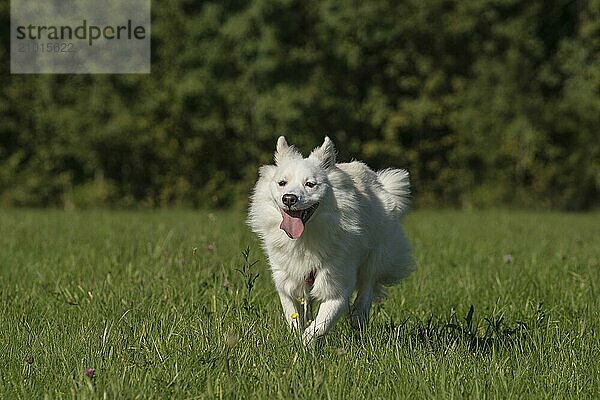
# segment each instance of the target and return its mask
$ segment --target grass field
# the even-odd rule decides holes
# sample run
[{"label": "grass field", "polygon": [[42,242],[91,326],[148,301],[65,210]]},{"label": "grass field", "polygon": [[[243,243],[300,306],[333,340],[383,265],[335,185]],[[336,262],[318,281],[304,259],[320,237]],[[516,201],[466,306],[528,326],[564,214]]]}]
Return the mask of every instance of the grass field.
[{"label": "grass field", "polygon": [[[600,215],[511,212],[481,212],[423,211],[410,213],[404,224],[414,248],[417,270],[372,311],[372,323],[362,337],[352,331],[346,320],[340,321],[317,349],[308,353],[287,330],[259,243],[244,226],[244,213],[175,211],[144,212],[0,210],[0,399],[73,398],[144,399],[161,398],[269,398],[396,399],[498,398],[503,399],[542,398],[571,399],[600,398]],[[248,246],[250,251],[247,262],[241,253]]]}]

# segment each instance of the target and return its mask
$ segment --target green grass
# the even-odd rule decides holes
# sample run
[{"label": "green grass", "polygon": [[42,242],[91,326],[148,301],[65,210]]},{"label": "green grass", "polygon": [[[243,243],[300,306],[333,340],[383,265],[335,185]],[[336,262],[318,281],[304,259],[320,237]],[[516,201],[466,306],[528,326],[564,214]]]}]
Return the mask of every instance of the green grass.
[{"label": "green grass", "polygon": [[[0,399],[37,398],[326,398],[343,399],[546,398],[571,399],[600,397],[600,214],[570,214],[510,212],[412,212],[404,222],[415,252],[417,272],[391,291],[388,299],[373,308],[371,324],[362,338],[351,330],[346,320],[340,321],[316,350],[307,353],[285,327],[263,254],[255,237],[245,228],[243,212],[212,212],[172,211],[144,212],[0,210]],[[258,260],[245,277],[236,270],[245,266],[241,251],[250,246],[249,262]],[[247,287],[248,277],[260,273],[251,291]],[[92,366],[96,372],[90,380],[84,371]]]}]

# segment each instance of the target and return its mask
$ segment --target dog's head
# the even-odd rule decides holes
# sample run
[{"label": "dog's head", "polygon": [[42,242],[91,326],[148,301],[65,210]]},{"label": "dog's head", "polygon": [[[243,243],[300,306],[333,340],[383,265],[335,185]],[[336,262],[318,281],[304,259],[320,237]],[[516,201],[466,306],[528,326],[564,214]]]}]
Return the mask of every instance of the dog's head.
[{"label": "dog's head", "polygon": [[306,159],[281,136],[278,140],[274,157],[276,165],[264,166],[260,169],[261,178],[267,179],[270,193],[272,198],[276,203],[281,213],[282,219],[280,226],[291,239],[298,239],[304,231],[305,226],[318,210],[319,205],[331,190],[328,175],[331,169],[335,167],[336,159],[336,154],[333,142],[327,136],[321,146],[314,149]]}]

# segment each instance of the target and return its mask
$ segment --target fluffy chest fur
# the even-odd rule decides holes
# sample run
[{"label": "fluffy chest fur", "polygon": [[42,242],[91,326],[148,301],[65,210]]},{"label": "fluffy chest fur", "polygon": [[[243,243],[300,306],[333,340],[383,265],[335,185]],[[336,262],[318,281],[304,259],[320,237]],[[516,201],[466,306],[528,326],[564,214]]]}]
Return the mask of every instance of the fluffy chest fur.
[{"label": "fluffy chest fur", "polygon": [[[309,296],[315,299],[322,300],[339,294],[341,290],[334,277],[345,274],[341,269],[353,267],[345,265],[343,260],[348,253],[355,252],[362,247],[357,241],[348,241],[348,234],[333,224],[323,210],[322,214],[316,217],[300,239],[292,240],[285,235],[281,229],[274,227],[270,231],[271,240],[266,240],[264,243],[276,288],[292,297],[299,298]],[[345,235],[345,240],[340,240],[341,235]],[[359,259],[358,253],[355,259]]]}]

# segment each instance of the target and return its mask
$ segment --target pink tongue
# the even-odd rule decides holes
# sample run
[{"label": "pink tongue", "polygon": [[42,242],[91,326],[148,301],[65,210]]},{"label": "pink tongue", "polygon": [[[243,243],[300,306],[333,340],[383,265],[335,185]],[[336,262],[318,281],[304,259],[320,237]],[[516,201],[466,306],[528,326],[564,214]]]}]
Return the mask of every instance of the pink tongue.
[{"label": "pink tongue", "polygon": [[284,230],[289,237],[293,239],[298,239],[302,234],[304,230],[304,225],[301,218],[292,216],[281,210],[281,212],[283,219],[279,227]]}]

